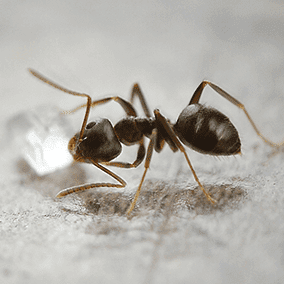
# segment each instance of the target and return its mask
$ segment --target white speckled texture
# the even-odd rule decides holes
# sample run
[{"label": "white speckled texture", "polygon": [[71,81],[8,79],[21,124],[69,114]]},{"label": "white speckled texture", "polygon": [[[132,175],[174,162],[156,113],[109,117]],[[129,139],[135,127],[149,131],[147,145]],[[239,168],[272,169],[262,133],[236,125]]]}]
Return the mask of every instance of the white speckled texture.
[{"label": "white speckled texture", "polygon": [[[53,198],[60,189],[87,181],[107,182],[112,179],[91,166],[74,166],[39,179],[19,158],[19,150],[13,144],[5,129],[6,121],[18,112],[49,103],[67,110],[85,102],[80,98],[72,97],[44,85],[27,72],[28,67],[34,68],[65,87],[99,98],[112,94],[128,99],[132,83],[139,82],[151,109],[157,108],[173,122],[189,101],[195,89],[203,79],[209,80],[223,88],[243,103],[263,133],[270,139],[278,142],[284,139],[284,48],[283,6],[281,1],[119,1],[51,1],[44,3],[37,1],[2,1],[0,12],[1,33],[0,56],[0,128],[1,132],[0,157],[1,178],[0,183],[0,283],[7,283],[263,283],[283,283],[284,247],[284,192],[284,150],[276,151],[267,145],[255,134],[244,113],[207,88],[201,101],[218,109],[229,117],[239,131],[242,144],[242,156],[219,158],[200,154],[188,149],[188,154],[201,182],[219,202],[213,207],[206,201],[198,188],[182,154],[173,154],[167,146],[160,154],[155,153],[139,200],[131,219],[127,219],[124,213],[143,173],[143,166],[133,170],[112,168],[129,183],[125,190],[93,190],[57,200]],[[92,117],[108,117],[114,123],[122,117],[123,111],[114,103],[92,110]],[[135,147],[125,149],[119,160],[130,161],[135,159]],[[75,131],[79,130],[83,115],[80,111],[70,117]]]}]

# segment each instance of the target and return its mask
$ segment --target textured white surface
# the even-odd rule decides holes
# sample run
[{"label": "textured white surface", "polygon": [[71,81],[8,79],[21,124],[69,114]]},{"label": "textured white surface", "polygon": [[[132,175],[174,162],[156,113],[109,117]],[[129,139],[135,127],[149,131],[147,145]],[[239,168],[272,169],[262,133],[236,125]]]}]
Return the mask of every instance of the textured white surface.
[{"label": "textured white surface", "polygon": [[[38,178],[18,159],[19,152],[5,134],[5,123],[11,115],[45,103],[52,103],[64,109],[69,109],[83,102],[79,99],[59,92],[39,82],[27,73],[27,68],[31,66],[65,87],[90,94],[95,99],[114,93],[127,99],[132,84],[138,80],[152,109],[156,107],[173,121],[189,101],[192,93],[203,79],[210,80],[224,88],[244,104],[259,127],[271,140],[280,141],[284,138],[284,101],[283,4],[278,1],[163,1],[122,1],[49,1],[44,4],[37,1],[25,1],[18,3],[3,0],[1,7],[0,124],[1,128],[0,269],[0,283],[279,283],[283,283],[284,245],[283,206],[284,150],[276,152],[258,138],[242,112],[208,89],[201,101],[218,109],[228,115],[239,131],[243,147],[243,155],[237,157],[215,158],[188,151],[189,156],[202,183],[218,197],[219,203],[215,208],[204,201],[181,154],[174,154],[167,148],[159,155],[155,153],[140,201],[132,219],[128,220],[122,213],[129,200],[129,194],[135,191],[143,171],[142,165],[136,170],[113,169],[129,183],[125,191],[115,191],[105,194],[103,189],[98,193],[90,192],[55,201],[54,196],[60,189],[86,180],[102,182],[112,180],[90,166],[70,168],[45,178]],[[114,103],[94,111],[94,116],[109,117],[114,123],[124,114]],[[129,161],[135,158],[135,149],[127,149],[120,159]],[[75,129],[79,129],[83,113],[70,117]]]}]

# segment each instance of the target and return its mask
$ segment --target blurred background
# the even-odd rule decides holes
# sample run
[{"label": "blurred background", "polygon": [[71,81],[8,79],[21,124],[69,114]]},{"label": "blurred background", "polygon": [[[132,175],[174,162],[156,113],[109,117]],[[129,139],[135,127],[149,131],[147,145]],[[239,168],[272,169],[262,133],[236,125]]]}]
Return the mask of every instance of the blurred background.
[{"label": "blurred background", "polygon": [[[34,1],[1,1],[1,33],[0,58],[1,106],[0,117],[2,121],[9,115],[39,104],[50,102],[63,108],[79,104],[80,99],[66,96],[38,82],[27,73],[27,68],[33,68],[66,87],[90,94],[93,98],[102,97],[108,94],[118,94],[128,99],[133,82],[139,82],[152,110],[157,107],[172,120],[176,119],[180,111],[188,102],[195,89],[204,78],[222,87],[245,104],[253,116],[268,135],[275,135],[275,139],[282,140],[279,130],[284,121],[279,125],[276,118],[283,108],[284,70],[283,63],[284,59],[283,50],[284,32],[283,3],[279,1],[128,1],[51,1],[42,2]],[[219,108],[237,121],[244,116],[233,106],[209,91],[201,101]]]}]

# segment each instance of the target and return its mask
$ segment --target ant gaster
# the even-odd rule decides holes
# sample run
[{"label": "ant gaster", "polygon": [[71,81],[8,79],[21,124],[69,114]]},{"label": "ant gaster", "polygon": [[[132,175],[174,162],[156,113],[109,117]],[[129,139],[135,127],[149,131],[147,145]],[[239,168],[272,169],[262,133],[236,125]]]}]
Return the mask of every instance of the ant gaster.
[{"label": "ant gaster", "polygon": [[[277,144],[266,139],[259,131],[246,110],[243,104],[216,85],[208,81],[203,81],[195,91],[189,103],[179,116],[177,122],[173,124],[161,114],[158,109],[154,109],[154,117],[152,117],[144,97],[138,84],[134,84],[129,102],[117,96],[93,101],[89,95],[69,90],[47,79],[36,71],[29,69],[30,73],[47,84],[66,93],[87,98],[87,103],[74,109],[70,113],[86,107],[85,115],[81,129],[69,142],[68,148],[75,161],[79,162],[90,163],[111,176],[120,183],[116,184],[110,183],[89,183],[65,189],[59,192],[57,197],[62,197],[72,193],[98,187],[111,187],[122,188],[126,186],[126,182],[120,177],[102,165],[126,168],[134,168],[141,164],[145,157],[144,172],[133,200],[127,212],[128,214],[133,210],[140,193],[142,185],[149,167],[153,151],[160,152],[166,142],[173,152],[180,150],[184,155],[196,181],[208,200],[214,203],[216,202],[205,190],[200,182],[181,142],[194,150],[204,154],[217,155],[235,155],[241,153],[241,143],[237,130],[227,117],[216,109],[204,106],[199,101],[205,86],[208,85],[220,95],[238,107],[242,109],[258,135],[266,143],[273,147],[280,147],[284,142]],[[119,121],[114,127],[108,119],[101,119],[87,124],[90,108],[110,101],[114,101],[121,105],[128,116]],[[121,143],[127,146],[137,144],[139,145],[136,160],[132,163],[111,161],[121,153],[122,148]],[[146,117],[139,118],[133,106],[134,96],[138,96]],[[150,141],[146,152],[144,144],[144,136],[148,137]]]}]

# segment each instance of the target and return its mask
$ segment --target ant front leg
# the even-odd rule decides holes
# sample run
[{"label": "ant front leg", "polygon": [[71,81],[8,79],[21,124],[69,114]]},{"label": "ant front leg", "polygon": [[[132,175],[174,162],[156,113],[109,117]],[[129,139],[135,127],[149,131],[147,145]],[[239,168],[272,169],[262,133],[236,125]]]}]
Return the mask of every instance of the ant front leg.
[{"label": "ant front leg", "polygon": [[145,169],[138,188],[135,195],[133,200],[128,210],[127,211],[128,216],[134,208],[140,194],[141,189],[147,172],[149,168],[150,162],[151,160],[155,142],[157,134],[157,129],[153,129],[147,151],[145,164],[144,167]]},{"label": "ant front leg", "polygon": [[193,104],[197,104],[199,101],[203,91],[206,85],[208,85],[220,95],[226,99],[239,108],[243,110],[248,119],[258,136],[266,143],[273,147],[279,147],[283,145],[284,141],[280,143],[275,143],[263,136],[256,126],[254,122],[246,110],[244,105],[225,91],[216,85],[208,81],[202,81],[194,93],[189,103],[189,105]]},{"label": "ant front leg", "polygon": [[139,166],[143,160],[145,156],[145,152],[144,139],[142,138],[139,143],[139,146],[136,159],[133,163],[121,162],[103,162],[104,165],[111,166],[119,167],[124,168],[135,168]]},{"label": "ant front leg", "polygon": [[114,173],[101,165],[100,164],[93,161],[93,164],[101,170],[103,171],[115,179],[119,182],[119,184],[105,183],[95,183],[85,184],[78,186],[71,187],[63,190],[58,193],[56,197],[59,198],[63,197],[70,194],[81,191],[84,191],[91,188],[106,187],[124,188],[126,186],[126,182],[124,180]]}]

